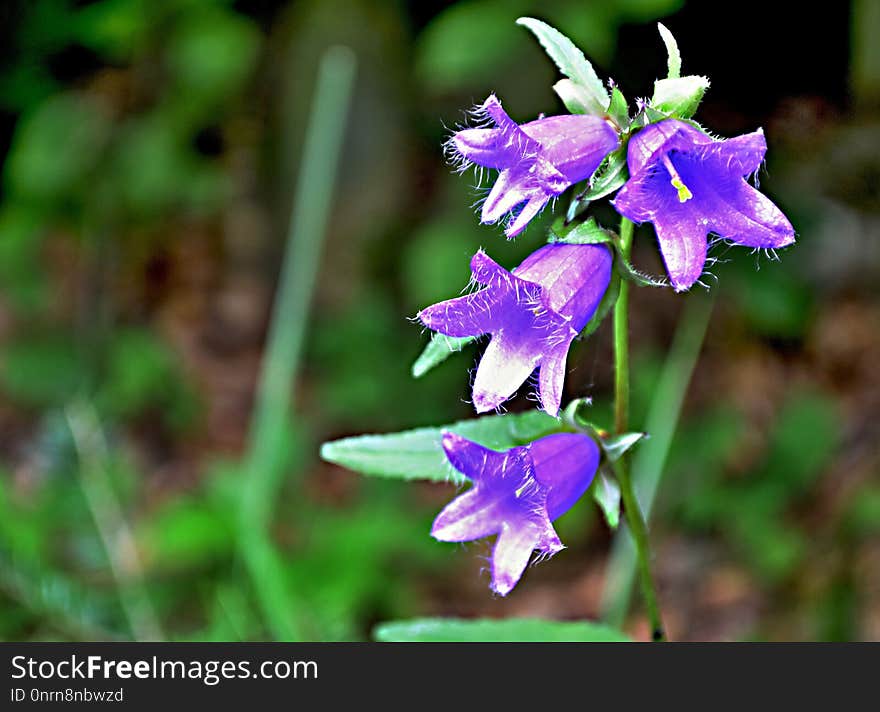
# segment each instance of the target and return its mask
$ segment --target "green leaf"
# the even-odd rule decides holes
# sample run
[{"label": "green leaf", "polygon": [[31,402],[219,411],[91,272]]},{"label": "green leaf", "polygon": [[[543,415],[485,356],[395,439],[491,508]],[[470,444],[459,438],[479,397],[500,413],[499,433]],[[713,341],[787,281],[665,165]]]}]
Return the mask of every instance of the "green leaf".
[{"label": "green leaf", "polygon": [[575,428],[584,430],[599,443],[608,461],[612,463],[616,461],[637,443],[648,436],[645,432],[628,432],[617,435],[609,435],[607,431],[594,423],[589,417],[592,401],[588,398],[581,398],[570,402],[563,414],[563,418]]},{"label": "green leaf", "polygon": [[684,77],[657,80],[655,84],[654,93],[651,103],[653,109],[678,118],[687,119],[694,115],[710,83],[707,77],[693,75]]},{"label": "green leaf", "polygon": [[586,210],[591,202],[603,198],[612,193],[622,186],[628,178],[626,154],[626,146],[622,146],[608,155],[594,173],[589,182],[589,187],[584,191],[573,198],[565,217],[565,221],[569,223]]},{"label": "green leaf", "polygon": [[534,18],[522,17],[517,20],[517,24],[525,27],[533,33],[562,73],[584,91],[582,96],[585,113],[603,114],[610,99],[595,71],[592,66],[571,40],[554,28]]},{"label": "green leaf", "polygon": [[409,480],[424,480],[461,483],[468,479],[449,465],[441,446],[441,434],[443,430],[449,430],[489,448],[501,451],[516,446],[524,445],[538,438],[561,431],[562,422],[541,411],[530,411],[522,414],[491,416],[456,423],[443,427],[422,428],[392,434],[356,436],[322,444],[321,458],[366,475]]},{"label": "green leaf", "polygon": [[619,127],[627,127],[629,123],[629,117],[627,100],[617,86],[612,88],[611,97],[607,111],[608,115],[617,123]]},{"label": "green leaf", "polygon": [[620,488],[615,480],[604,473],[600,472],[593,488],[593,498],[599,506],[604,515],[609,527],[613,530],[617,529],[620,520],[621,498]]},{"label": "green leaf", "polygon": [[500,620],[484,619],[425,618],[402,621],[393,621],[380,624],[373,630],[373,637],[380,642],[629,642],[629,638],[622,632],[604,625],[587,621],[575,622],[564,622],[525,618]]},{"label": "green leaf", "polygon": [[617,460],[638,442],[648,436],[643,432],[628,432],[602,439],[600,442],[608,460],[612,462]]},{"label": "green leaf", "polygon": [[672,118],[669,114],[657,110],[650,106],[645,106],[642,111],[641,115],[642,117],[641,126],[645,126],[652,123],[656,123]]},{"label": "green leaf", "polygon": [[429,342],[411,367],[411,373],[414,378],[419,378],[444,361],[453,353],[461,351],[464,346],[475,341],[477,337],[450,337],[434,332]]},{"label": "green leaf", "polygon": [[563,221],[556,221],[551,228],[549,243],[579,244],[599,244],[612,243],[614,239],[614,234],[598,225],[595,218],[591,217],[586,222],[565,225]]},{"label": "green leaf", "polygon": [[592,101],[590,96],[586,89],[567,78],[558,81],[553,85],[553,89],[566,107],[573,114],[586,114],[591,113],[590,109]]},{"label": "green leaf", "polygon": [[667,50],[668,58],[668,72],[667,77],[670,79],[675,79],[680,77],[681,65],[681,55],[676,40],[672,34],[662,23],[658,23],[658,29],[660,33]]},{"label": "green leaf", "polygon": [[[639,286],[662,287],[669,286],[666,282],[654,278],[644,274],[635,269],[629,261],[616,249],[614,265],[621,277]],[[618,247],[615,242],[615,247]]]},{"label": "green leaf", "polygon": [[619,275],[615,272],[612,277],[608,287],[593,316],[580,333],[579,338],[586,338],[595,332],[610,312],[617,300],[620,290],[621,279]]},{"label": "green leaf", "polygon": [[579,198],[583,201],[594,201],[605,197],[619,188],[626,182],[628,175],[627,171],[626,148],[622,147],[610,154],[592,177],[590,188]]},{"label": "green leaf", "polygon": [[97,100],[84,94],[70,92],[55,95],[21,118],[18,124],[5,168],[5,177],[9,192],[44,205],[50,210],[51,206],[87,191],[110,136],[112,127],[105,107]]}]

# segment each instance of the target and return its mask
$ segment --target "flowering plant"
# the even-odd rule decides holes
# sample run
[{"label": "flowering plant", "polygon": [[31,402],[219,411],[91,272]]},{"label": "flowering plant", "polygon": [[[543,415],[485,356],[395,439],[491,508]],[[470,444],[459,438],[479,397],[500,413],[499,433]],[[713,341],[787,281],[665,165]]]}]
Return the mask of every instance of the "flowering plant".
[{"label": "flowering plant", "polygon": [[[630,478],[630,450],[646,435],[629,429],[628,294],[631,285],[672,288],[681,293],[698,284],[706,266],[710,237],[769,252],[792,245],[795,231],[781,210],[752,184],[768,148],[762,130],[725,140],[714,137],[692,119],[710,82],[703,76],[681,76],[681,56],[670,31],[658,26],[668,53],[668,76],[655,82],[653,97],[630,108],[621,90],[609,79],[608,90],[579,49],[559,31],[533,18],[517,21],[533,33],[565,76],[553,86],[569,113],[516,123],[493,94],[472,112],[481,125],[459,127],[445,143],[447,154],[460,171],[473,166],[498,172],[480,210],[481,223],[505,222],[504,233],[509,240],[523,235],[543,210],[570,190],[569,208],[553,221],[546,242],[510,271],[479,249],[469,264],[476,291],[422,308],[416,318],[435,334],[412,370],[420,376],[467,342],[489,335],[472,384],[472,402],[478,414],[500,409],[536,370],[541,409],[517,415],[496,414],[440,428],[427,428],[390,435],[351,438],[323,445],[324,458],[371,475],[473,484],[438,513],[430,534],[440,541],[461,542],[496,535],[491,564],[491,590],[502,597],[512,593],[530,560],[539,561],[565,548],[551,523],[590,490],[612,529],[623,512],[635,550],[644,602],[655,640],[666,639],[653,577],[645,516]],[[613,425],[603,429],[587,420],[588,398],[575,399],[562,408],[568,351],[574,339],[588,335],[613,312],[615,384]],[[639,273],[630,262],[635,224],[652,224],[668,278],[652,278]],[[621,218],[618,233],[600,226],[588,212],[594,202],[607,198]],[[596,636],[608,638],[609,630],[595,628]]]}]

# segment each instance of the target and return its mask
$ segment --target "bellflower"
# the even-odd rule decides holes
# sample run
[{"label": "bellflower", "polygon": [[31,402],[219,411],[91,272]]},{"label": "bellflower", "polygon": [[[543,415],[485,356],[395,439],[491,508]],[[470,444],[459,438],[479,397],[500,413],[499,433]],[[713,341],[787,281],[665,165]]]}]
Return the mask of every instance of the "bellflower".
[{"label": "bellflower", "polygon": [[630,177],[612,202],[618,212],[635,223],[652,222],[655,228],[661,252],[672,284],[676,291],[686,290],[698,280],[706,261],[708,233],[712,232],[731,242],[749,247],[775,249],[794,243],[793,226],[778,207],[749,183],[746,178],[758,171],[766,151],[766,142],[762,130],[725,140],[715,140],[685,122],[670,119],[645,127],[629,141],[627,158]]},{"label": "bellflower", "polygon": [[492,560],[492,590],[504,597],[517,584],[535,549],[543,557],[551,556],[564,548],[551,522],[569,510],[590,485],[599,463],[599,448],[591,438],[583,434],[563,433],[546,436],[527,445],[500,452],[489,449],[448,431],[443,433],[442,444],[447,458],[453,467],[473,481],[473,487],[449,503],[435,519],[431,534],[440,541],[463,542],[497,534]]},{"label": "bellflower", "polygon": [[419,312],[418,317],[426,326],[448,336],[461,337],[491,334],[491,340],[483,355],[477,370],[472,392],[474,406],[479,413],[494,409],[510,398],[535,369],[539,368],[539,393],[542,406],[549,414],[556,415],[560,407],[567,354],[571,343],[592,317],[610,282],[612,258],[605,246],[588,244],[548,244],[538,249],[511,272],[498,265],[481,250],[471,259],[472,280],[486,287],[472,294],[435,304]]},{"label": "bellflower", "polygon": [[512,238],[521,232],[532,218],[536,216],[551,198],[558,196],[570,186],[591,176],[607,154],[615,149],[619,142],[617,134],[610,124],[600,117],[588,115],[568,115],[547,117],[519,125],[508,116],[495,96],[491,95],[475,112],[489,121],[493,128],[469,128],[457,131],[446,145],[464,169],[471,164],[499,170],[500,174],[482,207],[481,223],[494,223],[508,215],[512,216],[505,230],[507,237]]}]

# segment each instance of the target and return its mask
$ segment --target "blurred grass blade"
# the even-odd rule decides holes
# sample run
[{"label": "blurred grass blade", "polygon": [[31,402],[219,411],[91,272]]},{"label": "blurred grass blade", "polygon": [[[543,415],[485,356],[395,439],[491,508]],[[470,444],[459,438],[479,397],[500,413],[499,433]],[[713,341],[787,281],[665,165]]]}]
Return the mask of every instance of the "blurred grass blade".
[{"label": "blurred grass blade", "polygon": [[348,47],[336,46],[326,50],[320,61],[290,221],[288,238],[250,427],[247,472],[240,513],[239,547],[267,623],[277,640],[294,640],[301,637],[294,621],[291,596],[285,585],[283,563],[269,536],[272,508],[284,471],[285,444],[290,435],[290,414],[294,380],[300,362],[308,316],[329,214],[354,80],[356,58]]},{"label": "blurred grass blade", "polygon": [[851,58],[850,83],[852,92],[858,105],[866,108],[880,104],[880,44],[876,40],[876,29],[880,24],[880,4],[873,0],[855,0],[852,6],[851,19]]},{"label": "blurred grass blade", "polygon": [[602,624],[587,621],[565,622],[529,618],[489,619],[426,618],[382,623],[373,630],[373,637],[379,642],[626,642],[630,640],[624,633]]},{"label": "blurred grass blade", "polygon": [[108,607],[102,597],[96,596],[93,590],[83,588],[75,581],[60,575],[49,568],[35,568],[33,564],[13,556],[5,547],[0,549],[0,591],[47,622],[49,626],[69,636],[74,640],[103,641],[122,641],[128,638],[112,628],[117,607]]},{"label": "blurred grass blade", "polygon": [[159,641],[164,638],[158,619],[147,594],[140,557],[134,537],[108,479],[107,471],[108,453],[98,416],[89,405],[78,401],[67,408],[67,420],[78,457],[80,483],[100,537],[106,551],[121,603],[133,634],[138,641]]},{"label": "blurred grass blade", "polygon": [[[684,398],[702,345],[713,303],[712,298],[697,296],[689,299],[682,316],[647,414],[644,428],[651,437],[643,442],[635,453],[632,463],[632,476],[638,500],[646,520],[648,520],[679,418]],[[615,538],[607,570],[601,605],[602,618],[612,626],[622,626],[627,612],[636,569],[636,556],[631,536],[625,524],[621,525]]]}]

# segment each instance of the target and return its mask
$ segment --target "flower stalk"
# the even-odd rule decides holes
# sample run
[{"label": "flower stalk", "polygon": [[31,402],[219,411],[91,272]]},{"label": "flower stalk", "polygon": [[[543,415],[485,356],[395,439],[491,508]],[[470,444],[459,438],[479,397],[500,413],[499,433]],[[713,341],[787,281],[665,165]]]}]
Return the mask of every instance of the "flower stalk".
[{"label": "flower stalk", "polygon": [[[665,641],[666,637],[663,625],[650,563],[650,550],[646,524],[636,497],[630,475],[628,454],[624,454],[614,464],[615,474],[619,484],[626,518],[636,549],[642,594],[651,624],[653,641]],[[615,382],[615,430],[619,435],[629,430],[629,353],[628,318],[629,284],[627,280],[621,280],[620,291],[615,305],[613,321],[614,334]],[[624,259],[629,260],[631,251],[634,227],[633,223],[626,218],[622,218],[620,226],[620,252]]]}]

